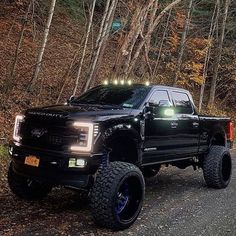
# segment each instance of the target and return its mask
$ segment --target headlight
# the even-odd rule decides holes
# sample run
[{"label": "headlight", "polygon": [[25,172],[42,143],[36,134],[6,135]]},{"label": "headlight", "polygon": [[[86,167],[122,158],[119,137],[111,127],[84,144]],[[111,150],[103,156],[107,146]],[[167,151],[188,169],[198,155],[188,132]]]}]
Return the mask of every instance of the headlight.
[{"label": "headlight", "polygon": [[94,127],[92,123],[79,122],[75,122],[74,121],[73,126],[77,129],[79,137],[77,143],[72,145],[70,148],[71,151],[76,152],[89,152],[92,150],[93,132]]},{"label": "headlight", "polygon": [[24,119],[24,116],[22,115],[17,115],[15,119],[15,123],[13,135],[13,139],[18,142],[20,142],[21,139],[20,132],[21,125]]}]

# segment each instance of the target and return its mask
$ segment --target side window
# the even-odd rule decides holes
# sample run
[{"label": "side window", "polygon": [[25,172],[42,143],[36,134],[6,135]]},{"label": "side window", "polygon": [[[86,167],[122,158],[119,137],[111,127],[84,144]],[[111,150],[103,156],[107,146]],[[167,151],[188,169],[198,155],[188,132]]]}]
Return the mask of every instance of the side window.
[{"label": "side window", "polygon": [[179,114],[191,114],[193,113],[193,109],[191,103],[191,102],[187,94],[186,93],[176,92],[172,92],[173,98],[175,102],[176,108],[176,113]]},{"label": "side window", "polygon": [[152,95],[149,101],[150,102],[156,104],[160,104],[158,103],[162,100],[166,100],[170,101],[167,91],[163,90],[157,90],[159,91],[155,91]]}]

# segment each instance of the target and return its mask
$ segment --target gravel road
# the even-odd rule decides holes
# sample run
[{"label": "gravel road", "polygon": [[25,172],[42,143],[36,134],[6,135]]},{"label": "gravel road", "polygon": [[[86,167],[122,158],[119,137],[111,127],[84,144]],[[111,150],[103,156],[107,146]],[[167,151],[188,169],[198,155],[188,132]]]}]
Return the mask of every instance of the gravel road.
[{"label": "gravel road", "polygon": [[143,209],[137,222],[129,229],[125,231],[116,233],[103,229],[97,228],[93,223],[91,215],[87,203],[79,200],[78,194],[64,189],[56,189],[44,200],[40,202],[32,203],[25,202],[17,199],[12,195],[5,184],[1,184],[0,199],[0,235],[40,235],[44,236],[51,235],[113,235],[117,236],[130,235],[179,235],[183,236],[202,235],[232,235],[236,236],[236,151],[233,151],[233,172],[232,181],[230,185],[227,189],[221,190],[208,189],[205,184],[201,170],[194,171],[190,167],[185,170],[180,170],[176,168],[162,168],[158,177],[147,183],[145,200]]}]

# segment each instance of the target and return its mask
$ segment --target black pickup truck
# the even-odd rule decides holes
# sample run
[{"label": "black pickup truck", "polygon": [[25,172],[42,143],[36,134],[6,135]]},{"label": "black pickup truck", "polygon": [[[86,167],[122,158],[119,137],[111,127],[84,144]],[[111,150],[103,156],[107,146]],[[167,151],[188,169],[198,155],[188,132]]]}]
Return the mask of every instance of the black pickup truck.
[{"label": "black pickup truck", "polygon": [[9,152],[12,158],[8,175],[9,186],[14,194],[26,200],[36,200],[44,197],[56,186],[62,186],[87,192],[94,220],[98,225],[116,230],[128,228],[137,218],[141,210],[145,191],[145,178],[150,178],[156,175],[163,164],[176,166],[182,169],[192,165],[194,169],[202,167],[205,180],[208,187],[221,189],[227,187],[231,178],[231,158],[229,150],[232,146],[234,135],[233,123],[229,118],[205,116],[198,115],[191,96],[189,92],[182,89],[171,87],[135,84],[116,84],[99,85],[79,97],[73,97],[65,104],[26,110],[23,114],[16,117],[13,139],[10,145]]}]

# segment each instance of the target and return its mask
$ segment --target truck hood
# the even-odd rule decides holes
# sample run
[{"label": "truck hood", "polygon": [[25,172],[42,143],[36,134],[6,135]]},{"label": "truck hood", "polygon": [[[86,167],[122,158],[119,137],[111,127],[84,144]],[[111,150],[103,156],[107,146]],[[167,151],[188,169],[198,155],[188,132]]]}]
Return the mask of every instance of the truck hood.
[{"label": "truck hood", "polygon": [[28,116],[47,117],[53,118],[70,119],[81,119],[86,120],[99,121],[126,116],[128,116],[132,113],[133,109],[122,108],[109,106],[108,106],[84,104],[82,105],[59,105],[43,107],[28,109],[25,114]]}]

